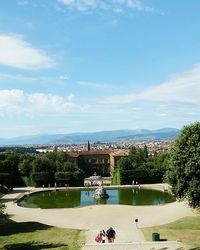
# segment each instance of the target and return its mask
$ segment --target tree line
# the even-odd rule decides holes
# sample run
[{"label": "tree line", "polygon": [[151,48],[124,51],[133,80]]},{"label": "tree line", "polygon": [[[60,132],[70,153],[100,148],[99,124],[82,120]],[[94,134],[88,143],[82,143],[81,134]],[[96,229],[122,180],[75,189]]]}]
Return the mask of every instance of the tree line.
[{"label": "tree line", "polygon": [[69,161],[69,156],[64,152],[50,152],[43,155],[36,155],[24,153],[12,152],[8,152],[6,153],[0,154],[0,184],[8,186],[18,185],[27,184],[25,185],[44,186],[55,185],[55,183],[61,186],[65,185],[76,186],[82,186],[84,181],[84,174],[82,170],[77,166],[73,163]]},{"label": "tree line", "polygon": [[172,187],[172,191],[177,198],[179,199],[188,201],[189,205],[193,207],[200,207],[200,122],[195,122],[195,123],[185,126],[175,141],[173,145],[172,149],[170,153],[170,162],[169,167],[166,173],[166,180]]},{"label": "tree line", "polygon": [[145,144],[144,148],[139,148],[133,147],[130,149],[128,157],[124,158],[121,158],[118,162],[118,168],[115,174],[114,179],[115,184],[120,184],[125,185],[129,184],[156,183],[163,182],[163,178],[168,168],[170,154],[166,152],[155,153],[154,155],[149,154],[148,150],[146,145]]},{"label": "tree line", "polygon": [[131,149],[127,158],[123,158],[119,160],[118,167],[113,180],[113,184],[132,184],[133,180],[138,183],[152,183],[165,181],[171,185],[173,194],[180,200],[186,200],[192,208],[200,207],[200,122],[196,122],[186,126],[185,125],[173,143],[171,150],[167,153],[162,153],[151,155],[148,154],[147,146],[142,149],[133,148]]}]

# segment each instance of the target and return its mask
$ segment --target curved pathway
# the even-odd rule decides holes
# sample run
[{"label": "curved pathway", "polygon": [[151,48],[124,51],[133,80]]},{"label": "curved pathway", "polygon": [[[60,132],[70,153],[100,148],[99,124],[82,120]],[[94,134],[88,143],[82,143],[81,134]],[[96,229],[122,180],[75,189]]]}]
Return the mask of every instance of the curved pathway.
[{"label": "curved pathway", "polygon": [[[13,193],[5,195],[0,201],[6,203],[6,213],[10,214],[12,219],[18,222],[35,221],[49,225],[61,227],[87,230],[86,239],[86,243],[94,243],[94,237],[100,231],[98,230],[106,229],[111,226],[116,230],[116,243],[128,243],[138,241],[143,241],[145,240],[140,230],[140,228],[164,224],[168,223],[187,216],[195,216],[191,209],[182,202],[175,202],[164,205],[150,206],[137,206],[115,205],[104,205],[92,206],[76,208],[54,209],[26,208],[18,206],[14,201],[15,198],[25,191],[34,190],[32,189],[24,188],[16,190],[16,188]],[[138,228],[136,227],[135,222],[136,217],[138,220]]]}]

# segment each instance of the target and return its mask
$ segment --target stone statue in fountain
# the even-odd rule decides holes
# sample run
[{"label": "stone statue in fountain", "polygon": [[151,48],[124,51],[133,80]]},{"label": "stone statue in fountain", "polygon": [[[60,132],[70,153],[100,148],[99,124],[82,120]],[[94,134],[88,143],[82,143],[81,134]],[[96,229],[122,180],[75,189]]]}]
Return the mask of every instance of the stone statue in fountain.
[{"label": "stone statue in fountain", "polygon": [[94,198],[97,199],[105,199],[109,198],[109,196],[107,192],[105,191],[107,190],[102,187],[104,186],[100,186],[95,190],[94,194]]}]

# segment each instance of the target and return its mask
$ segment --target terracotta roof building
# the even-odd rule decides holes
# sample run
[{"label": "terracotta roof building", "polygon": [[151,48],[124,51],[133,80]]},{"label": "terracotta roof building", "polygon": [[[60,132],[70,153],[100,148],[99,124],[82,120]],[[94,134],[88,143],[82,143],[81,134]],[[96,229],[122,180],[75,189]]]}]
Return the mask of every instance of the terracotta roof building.
[{"label": "terracotta roof building", "polygon": [[122,157],[127,157],[128,155],[128,151],[122,150],[116,150],[118,151],[112,150],[98,150],[94,151],[88,150],[89,151],[75,152],[70,152],[69,155],[69,159],[80,167],[85,173],[86,177],[92,176],[95,175],[106,177],[107,176],[113,176],[114,173],[117,166],[117,164],[118,160]]}]

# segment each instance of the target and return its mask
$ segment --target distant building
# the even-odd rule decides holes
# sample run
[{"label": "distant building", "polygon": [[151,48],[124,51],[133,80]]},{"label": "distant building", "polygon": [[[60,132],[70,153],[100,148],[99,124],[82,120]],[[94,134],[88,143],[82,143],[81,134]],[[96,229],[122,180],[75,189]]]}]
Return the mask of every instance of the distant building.
[{"label": "distant building", "polygon": [[89,151],[76,152],[72,153],[71,151],[69,154],[69,160],[73,162],[79,166],[85,173],[86,177],[93,176],[94,174],[105,177],[108,176],[113,176],[114,173],[117,167],[117,163],[120,158],[123,157],[127,157],[128,155],[128,151],[122,150],[112,151],[114,150],[99,150],[93,151],[87,150]]}]

